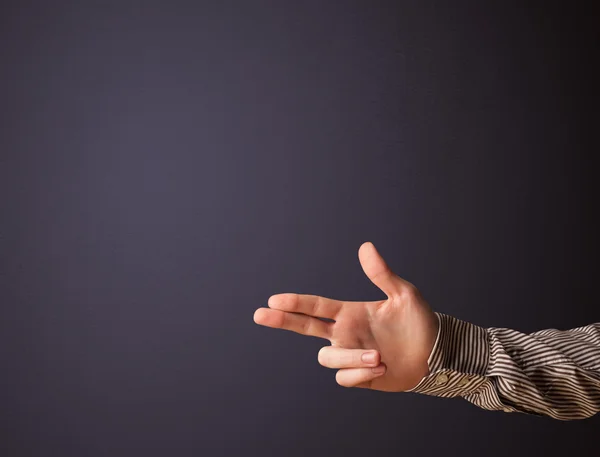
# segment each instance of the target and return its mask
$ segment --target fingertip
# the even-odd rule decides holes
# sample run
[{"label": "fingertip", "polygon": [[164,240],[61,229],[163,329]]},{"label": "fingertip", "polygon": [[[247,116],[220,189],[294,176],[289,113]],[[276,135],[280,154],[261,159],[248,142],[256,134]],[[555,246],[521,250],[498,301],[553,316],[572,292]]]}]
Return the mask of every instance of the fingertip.
[{"label": "fingertip", "polygon": [[361,255],[360,253],[366,249],[369,249],[370,246],[373,246],[373,243],[369,241],[366,241],[362,243],[359,248],[359,256]]},{"label": "fingertip", "polygon": [[261,316],[262,314],[264,317],[264,313],[263,309],[265,308],[260,308],[256,309],[253,315],[253,319],[256,324],[261,324]]},{"label": "fingertip", "polygon": [[327,350],[327,346],[323,346],[319,351],[317,355],[317,359],[318,363],[322,366],[326,366],[325,363],[326,363],[325,354]]},{"label": "fingertip", "polygon": [[268,301],[267,302],[267,306],[271,308],[280,308],[284,303],[290,299],[290,294],[288,293],[278,293],[280,294],[275,294],[269,297]]},{"label": "fingertip", "polygon": [[383,375],[386,371],[386,367],[384,364],[380,364],[380,365],[371,369],[372,373],[377,376]]},{"label": "fingertip", "polygon": [[381,355],[379,351],[377,350],[375,350],[375,364],[378,365],[381,363]]}]

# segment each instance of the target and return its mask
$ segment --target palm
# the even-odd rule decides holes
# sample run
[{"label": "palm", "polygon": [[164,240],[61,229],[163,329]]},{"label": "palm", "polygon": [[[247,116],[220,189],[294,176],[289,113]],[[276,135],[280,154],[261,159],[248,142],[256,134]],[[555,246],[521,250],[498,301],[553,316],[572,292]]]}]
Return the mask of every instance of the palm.
[{"label": "palm", "polygon": [[417,291],[409,287],[405,293],[388,300],[369,302],[345,302],[333,326],[332,336],[330,340],[333,346],[351,349],[376,349],[381,355],[381,361],[387,365],[386,374],[371,381],[370,388],[383,391],[405,391],[415,386],[428,371],[427,362],[437,331],[437,320],[430,308]]},{"label": "palm", "polygon": [[[381,355],[381,362],[388,366],[386,373],[368,384],[371,389],[386,391],[403,391],[411,389],[428,373],[427,359],[432,349],[437,332],[437,318],[425,300],[414,286],[393,273],[371,243],[364,243],[359,250],[359,258],[363,269],[371,281],[387,295],[389,299],[369,302],[347,302],[311,295],[283,294],[279,303],[270,305],[272,309],[260,308],[255,314],[255,321],[262,325],[291,330],[303,334],[328,339],[333,346],[348,349],[376,349]],[[329,318],[335,321],[330,323],[316,318]]]}]

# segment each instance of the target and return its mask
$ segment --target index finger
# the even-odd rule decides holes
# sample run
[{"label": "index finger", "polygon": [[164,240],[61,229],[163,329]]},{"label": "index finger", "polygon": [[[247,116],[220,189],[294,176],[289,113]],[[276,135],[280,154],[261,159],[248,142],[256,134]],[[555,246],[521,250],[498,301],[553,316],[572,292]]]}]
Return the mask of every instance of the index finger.
[{"label": "index finger", "polygon": [[301,313],[306,315],[324,318],[334,319],[343,307],[344,302],[316,295],[289,293],[283,293],[271,296],[268,301],[268,306],[271,308],[291,312]]}]

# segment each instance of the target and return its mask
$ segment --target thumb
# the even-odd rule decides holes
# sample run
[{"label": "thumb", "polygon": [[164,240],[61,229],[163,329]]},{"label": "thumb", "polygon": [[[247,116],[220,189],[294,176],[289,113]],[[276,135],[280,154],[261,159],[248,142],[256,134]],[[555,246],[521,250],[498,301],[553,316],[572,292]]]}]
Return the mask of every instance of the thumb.
[{"label": "thumb", "polygon": [[411,284],[394,273],[393,273],[385,261],[371,242],[365,242],[360,246],[358,254],[361,265],[368,278],[390,298],[399,295],[403,289]]}]

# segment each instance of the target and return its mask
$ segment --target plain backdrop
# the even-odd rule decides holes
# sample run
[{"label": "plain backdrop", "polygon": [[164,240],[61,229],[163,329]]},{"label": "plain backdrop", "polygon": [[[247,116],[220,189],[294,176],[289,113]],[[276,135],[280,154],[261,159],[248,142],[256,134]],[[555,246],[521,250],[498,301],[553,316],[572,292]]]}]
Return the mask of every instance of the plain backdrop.
[{"label": "plain backdrop", "polygon": [[58,1],[2,1],[0,21],[0,448],[1,456],[412,456],[525,456],[564,453],[595,455],[600,416],[570,423],[521,414],[485,411],[460,398],[446,399],[411,393],[386,393],[339,387],[333,370],[318,365],[317,353],[328,341],[256,325],[251,316],[273,294],[287,292],[314,294],[344,300],[379,300],[385,297],[362,272],[357,253],[362,242],[372,241],[395,272],[417,285],[433,309],[485,327],[505,327],[527,332],[548,328],[566,329],[598,322],[597,173],[591,159],[598,151],[598,16],[573,2],[353,1]]}]

